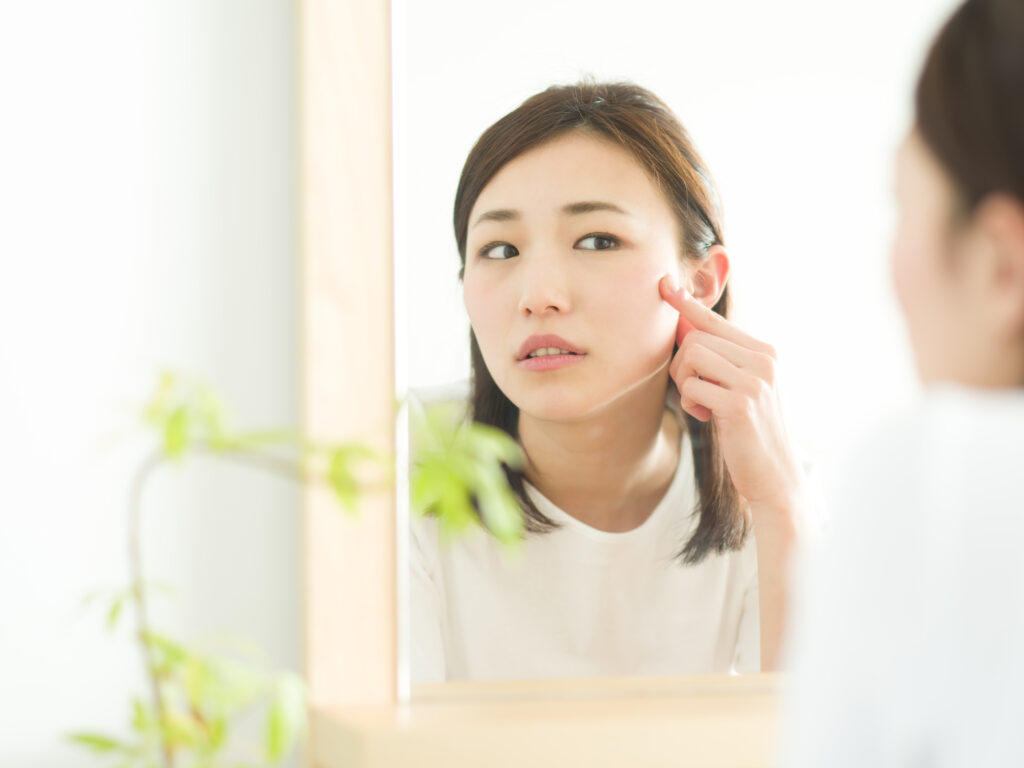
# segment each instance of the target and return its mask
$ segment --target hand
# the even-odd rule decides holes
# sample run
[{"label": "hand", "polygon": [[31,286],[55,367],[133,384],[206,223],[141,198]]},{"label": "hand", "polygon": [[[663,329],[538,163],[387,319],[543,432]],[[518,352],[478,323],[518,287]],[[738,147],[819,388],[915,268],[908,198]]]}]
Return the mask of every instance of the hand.
[{"label": "hand", "polygon": [[700,421],[714,420],[724,460],[738,492],[750,503],[752,511],[762,508],[793,511],[801,498],[802,476],[786,432],[776,385],[776,352],[771,346],[748,335],[677,287],[667,274],[659,283],[660,296],[680,313],[677,334],[678,351],[670,364],[670,374],[679,391],[683,410]]}]

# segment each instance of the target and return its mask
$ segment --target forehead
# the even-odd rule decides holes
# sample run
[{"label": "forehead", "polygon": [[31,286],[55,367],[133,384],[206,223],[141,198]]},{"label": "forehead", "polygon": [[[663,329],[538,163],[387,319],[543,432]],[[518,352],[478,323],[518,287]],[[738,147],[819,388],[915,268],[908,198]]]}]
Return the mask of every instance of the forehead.
[{"label": "forehead", "polygon": [[584,131],[575,131],[551,140],[512,159],[486,185],[475,202],[470,217],[471,223],[481,212],[499,208],[522,210],[525,216],[556,212],[569,203],[587,200],[600,200],[615,203],[634,214],[653,209],[671,214],[667,200],[643,167],[627,149],[609,140]]}]

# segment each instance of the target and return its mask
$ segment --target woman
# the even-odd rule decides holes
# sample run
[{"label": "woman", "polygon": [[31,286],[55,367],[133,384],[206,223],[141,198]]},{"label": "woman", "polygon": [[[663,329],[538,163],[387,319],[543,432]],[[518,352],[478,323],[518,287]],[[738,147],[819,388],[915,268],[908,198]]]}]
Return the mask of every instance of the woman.
[{"label": "woman", "polygon": [[847,464],[830,504],[834,517],[830,538],[808,575],[791,650],[794,672],[787,725],[787,766],[1024,766],[1024,743],[1019,730],[1024,714],[1024,579],[1018,546],[1024,533],[1024,195],[1024,3],[1020,0],[967,0],[946,23],[929,52],[917,86],[914,125],[899,152],[895,173],[899,220],[892,253],[893,274],[925,392],[921,404],[872,433]]},{"label": "woman", "polygon": [[538,93],[486,130],[468,156],[457,191],[454,217],[466,306],[472,326],[471,419],[503,429],[519,441],[527,458],[524,471],[508,473],[530,531],[519,558],[510,560],[484,532],[442,547],[430,518],[415,526],[413,541],[413,677],[416,681],[744,671],[775,667],[786,604],[786,562],[796,537],[802,499],[801,476],[785,433],[774,383],[775,353],[727,321],[729,262],[710,176],[677,118],[653,94],[634,85],[583,83]]}]

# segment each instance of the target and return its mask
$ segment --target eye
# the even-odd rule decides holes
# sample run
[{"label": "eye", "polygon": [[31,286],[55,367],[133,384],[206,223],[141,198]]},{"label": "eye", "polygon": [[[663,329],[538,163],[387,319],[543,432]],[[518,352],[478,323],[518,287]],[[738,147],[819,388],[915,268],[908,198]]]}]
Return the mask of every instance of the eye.
[{"label": "eye", "polygon": [[507,243],[501,242],[494,242],[486,245],[479,250],[479,256],[486,259],[495,260],[506,260],[519,254],[518,250],[513,246]]},{"label": "eye", "polygon": [[607,250],[615,248],[619,245],[618,239],[610,235],[604,234],[592,234],[578,240],[575,247],[587,250]]}]

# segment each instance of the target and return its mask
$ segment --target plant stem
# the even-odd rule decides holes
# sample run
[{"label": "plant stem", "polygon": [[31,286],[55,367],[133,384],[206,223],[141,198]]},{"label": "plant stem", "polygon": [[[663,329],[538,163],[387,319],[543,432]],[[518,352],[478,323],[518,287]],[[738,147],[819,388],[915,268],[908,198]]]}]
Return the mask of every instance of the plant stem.
[{"label": "plant stem", "polygon": [[[132,593],[136,605],[137,631],[157,720],[161,727],[161,754],[164,768],[174,768],[174,752],[164,737],[163,728],[166,724],[166,713],[161,682],[156,670],[151,646],[148,640],[150,633],[146,600],[143,584],[141,557],[141,511],[142,490],[153,471],[168,460],[163,450],[159,449],[149,456],[133,477],[130,492],[128,512],[129,544],[129,558]],[[318,477],[311,478],[305,470],[291,461],[271,454],[261,453],[242,447],[221,447],[209,442],[199,442],[190,447],[191,452],[218,457],[270,471],[291,480],[299,482],[323,479]],[[381,489],[389,486],[381,484]]]},{"label": "plant stem", "polygon": [[157,719],[161,729],[161,743],[164,768],[173,768],[174,762],[173,753],[170,746],[163,737],[163,729],[166,724],[165,711],[160,681],[156,673],[151,646],[147,640],[150,634],[145,596],[142,584],[140,526],[142,490],[148,477],[165,459],[162,451],[158,450],[149,457],[135,474],[131,487],[129,505],[129,557],[132,591],[136,605],[137,631]]},{"label": "plant stem", "polygon": [[249,448],[219,448],[210,443],[203,442],[193,446],[190,450],[199,453],[226,459],[243,464],[247,464],[279,474],[288,479],[301,482],[308,479],[304,472],[291,461],[271,454],[256,452]]}]

